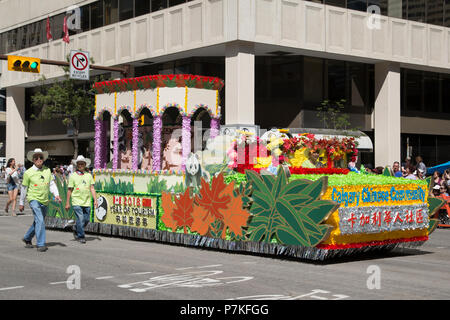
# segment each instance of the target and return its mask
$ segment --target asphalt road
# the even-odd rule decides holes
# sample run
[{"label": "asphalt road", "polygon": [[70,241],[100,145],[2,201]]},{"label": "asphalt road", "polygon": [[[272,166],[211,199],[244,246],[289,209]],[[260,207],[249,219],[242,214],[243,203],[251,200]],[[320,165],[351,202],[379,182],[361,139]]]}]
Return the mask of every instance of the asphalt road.
[{"label": "asphalt road", "polygon": [[432,235],[430,240],[418,249],[411,249],[383,254],[362,255],[356,258],[335,260],[331,263],[307,263],[302,261],[199,249],[165,244],[92,235],[87,235],[87,244],[75,242],[70,232],[53,231],[47,230],[47,243],[49,250],[44,253],[24,247],[21,238],[32,222],[32,216],[24,215],[16,217],[0,216],[0,300],[11,299],[93,299],[97,300],[110,299],[152,300],[183,299],[195,300],[254,299],[340,300],[429,299],[450,299],[450,229],[438,229]]}]

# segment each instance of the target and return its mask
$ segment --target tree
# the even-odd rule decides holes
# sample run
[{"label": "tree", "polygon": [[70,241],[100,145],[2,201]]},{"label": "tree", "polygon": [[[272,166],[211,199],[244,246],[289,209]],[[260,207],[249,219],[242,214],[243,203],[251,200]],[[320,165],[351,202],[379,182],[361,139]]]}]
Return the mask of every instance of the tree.
[{"label": "tree", "polygon": [[[324,100],[320,106],[315,109],[318,111],[317,115],[321,122],[323,123],[323,127],[328,129],[343,130],[347,130],[350,125],[349,115],[343,112],[345,107],[346,99],[340,99],[342,100],[333,102],[328,100]],[[349,130],[355,130],[350,128]]]},{"label": "tree", "polygon": [[[41,85],[41,90],[31,97],[32,105],[41,109],[36,115],[32,115],[32,118],[41,120],[60,119],[67,128],[73,129],[74,158],[78,157],[78,137],[80,125],[80,120],[82,117],[89,116],[94,109],[95,95],[89,82],[71,79],[69,77],[69,67],[62,67],[64,71],[64,80],[52,83],[50,86]],[[42,84],[46,79],[42,77]],[[69,61],[69,55],[66,60]]]}]

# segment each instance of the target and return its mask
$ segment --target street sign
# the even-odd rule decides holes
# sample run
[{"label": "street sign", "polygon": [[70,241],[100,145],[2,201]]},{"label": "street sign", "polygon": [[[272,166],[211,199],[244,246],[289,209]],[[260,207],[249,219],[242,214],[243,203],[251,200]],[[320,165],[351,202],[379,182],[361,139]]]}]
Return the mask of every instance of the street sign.
[{"label": "street sign", "polygon": [[89,80],[89,52],[77,51],[78,50],[73,50],[71,51],[70,60],[70,78],[72,79],[85,80]]}]

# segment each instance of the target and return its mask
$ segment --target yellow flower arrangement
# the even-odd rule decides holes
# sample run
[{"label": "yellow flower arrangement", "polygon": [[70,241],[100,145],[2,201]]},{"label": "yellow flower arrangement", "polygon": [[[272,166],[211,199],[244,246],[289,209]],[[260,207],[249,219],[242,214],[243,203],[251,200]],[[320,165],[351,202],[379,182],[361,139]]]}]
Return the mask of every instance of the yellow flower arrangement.
[{"label": "yellow flower arrangement", "polygon": [[253,167],[258,168],[265,168],[269,167],[272,162],[272,156],[267,156],[269,157],[257,157],[256,160],[257,164]]}]

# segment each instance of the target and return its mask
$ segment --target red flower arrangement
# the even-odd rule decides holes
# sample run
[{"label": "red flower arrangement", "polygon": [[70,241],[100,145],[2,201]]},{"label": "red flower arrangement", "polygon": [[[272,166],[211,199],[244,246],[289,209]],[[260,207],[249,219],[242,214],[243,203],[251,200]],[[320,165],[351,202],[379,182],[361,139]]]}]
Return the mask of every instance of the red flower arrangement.
[{"label": "red flower arrangement", "polygon": [[124,79],[100,82],[98,82],[93,85],[93,89],[96,94],[116,92],[162,87],[192,87],[206,89],[221,90],[224,86],[224,81],[218,78],[186,74],[171,74],[169,75],[153,75]]},{"label": "red flower arrangement", "polygon": [[347,169],[335,168],[306,168],[300,167],[296,168],[292,167],[289,167],[291,174],[325,174],[329,175],[336,174],[347,174],[351,171]]}]

